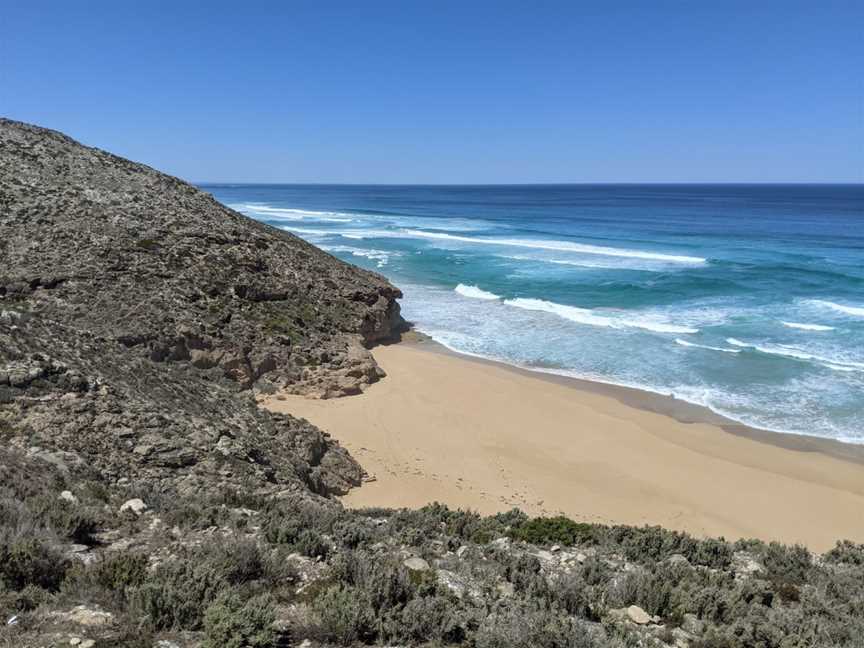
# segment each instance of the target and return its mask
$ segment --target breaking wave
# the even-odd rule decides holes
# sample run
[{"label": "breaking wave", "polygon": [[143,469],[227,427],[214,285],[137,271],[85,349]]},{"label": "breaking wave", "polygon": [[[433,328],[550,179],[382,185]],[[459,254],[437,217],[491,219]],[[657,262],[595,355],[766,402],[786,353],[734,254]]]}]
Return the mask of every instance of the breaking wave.
[{"label": "breaking wave", "polygon": [[834,327],[825,325],[790,322],[783,321],[780,323],[787,327],[795,329],[811,331],[829,331],[834,330]]},{"label": "breaking wave", "polygon": [[736,354],[741,352],[737,349],[731,349],[698,344],[694,343],[678,338],[674,340],[678,344],[685,347],[691,347],[722,352]]},{"label": "breaking wave", "polygon": [[810,300],[813,304],[826,307],[838,312],[858,317],[864,317],[864,307],[844,305],[824,300]]},{"label": "breaking wave", "polygon": [[815,362],[832,369],[846,371],[855,371],[864,370],[864,363],[825,357],[796,348],[783,345],[771,344],[758,344],[747,342],[734,338],[727,338],[727,343],[737,347],[751,349],[764,354],[784,357],[802,361]]},{"label": "breaking wave", "polygon": [[592,310],[559,304],[539,299],[525,298],[516,298],[503,301],[507,305],[528,310],[548,312],[577,323],[593,326],[612,328],[638,328],[660,333],[698,333],[697,329],[661,322],[646,318],[630,319],[599,314]]},{"label": "breaking wave", "polygon": [[501,297],[491,292],[485,291],[474,285],[466,285],[461,283],[456,286],[455,291],[463,296],[477,299],[490,300],[497,300]]}]

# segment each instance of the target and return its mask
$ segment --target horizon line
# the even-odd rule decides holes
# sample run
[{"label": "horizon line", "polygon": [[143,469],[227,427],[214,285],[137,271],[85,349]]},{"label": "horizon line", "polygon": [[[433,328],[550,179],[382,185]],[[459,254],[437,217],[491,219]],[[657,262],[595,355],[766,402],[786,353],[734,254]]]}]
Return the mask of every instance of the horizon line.
[{"label": "horizon line", "polygon": [[864,187],[864,180],[858,181],[762,181],[758,182],[738,181],[603,181],[591,182],[508,182],[478,183],[466,182],[462,183],[436,182],[429,183],[413,182],[301,182],[294,181],[282,182],[212,181],[186,180],[192,184],[198,186],[223,186],[227,185],[246,186],[378,186],[395,187],[399,186],[410,187],[488,187],[511,186],[659,186],[859,186]]}]

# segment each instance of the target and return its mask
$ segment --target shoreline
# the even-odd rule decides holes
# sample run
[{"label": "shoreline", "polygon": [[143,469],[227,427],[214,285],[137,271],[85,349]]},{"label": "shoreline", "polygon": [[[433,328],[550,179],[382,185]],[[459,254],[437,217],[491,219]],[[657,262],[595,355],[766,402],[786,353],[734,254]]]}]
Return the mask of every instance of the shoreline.
[{"label": "shoreline", "polygon": [[625,405],[648,412],[664,415],[682,423],[703,423],[716,426],[728,433],[783,448],[803,452],[817,452],[839,459],[864,465],[864,443],[860,444],[831,438],[792,432],[784,432],[751,426],[714,411],[709,407],[664,394],[640,388],[565,375],[542,369],[525,367],[452,349],[421,332],[412,329],[398,342],[391,343],[421,347],[426,351],[448,355],[472,362],[490,365],[528,377],[570,386],[580,390],[613,397]]},{"label": "shoreline", "polygon": [[818,438],[762,431],[729,421],[705,408],[640,390],[534,371],[458,353],[411,332],[400,342],[374,348],[373,353],[388,376],[358,395],[324,401],[289,395],[275,395],[261,399],[263,406],[307,419],[339,440],[370,474],[370,479],[341,498],[348,508],[376,507],[414,508],[437,501],[451,506],[490,514],[518,507],[530,515],[566,515],[574,520],[604,524],[657,525],[702,537],[757,538],[804,545],[815,551],[826,551],[842,538],[864,543],[864,447]]}]

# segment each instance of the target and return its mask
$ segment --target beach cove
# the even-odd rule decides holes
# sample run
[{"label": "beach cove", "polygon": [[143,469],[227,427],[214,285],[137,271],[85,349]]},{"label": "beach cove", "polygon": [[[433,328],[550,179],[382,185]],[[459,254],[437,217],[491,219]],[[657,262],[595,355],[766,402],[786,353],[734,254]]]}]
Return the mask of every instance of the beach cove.
[{"label": "beach cove", "polygon": [[840,538],[864,542],[864,447],[823,439],[760,431],[728,421],[701,408],[643,392],[531,372],[446,351],[436,343],[411,336],[409,341],[375,348],[374,356],[388,376],[359,395],[326,401],[280,394],[262,401],[267,408],[300,416],[332,434],[362,463],[370,480],[343,497],[346,507],[418,507],[435,501],[488,514],[517,507],[533,515],[565,515],[579,521],[607,524],[660,525],[702,537],[750,538],[803,544],[813,551],[826,551]]}]

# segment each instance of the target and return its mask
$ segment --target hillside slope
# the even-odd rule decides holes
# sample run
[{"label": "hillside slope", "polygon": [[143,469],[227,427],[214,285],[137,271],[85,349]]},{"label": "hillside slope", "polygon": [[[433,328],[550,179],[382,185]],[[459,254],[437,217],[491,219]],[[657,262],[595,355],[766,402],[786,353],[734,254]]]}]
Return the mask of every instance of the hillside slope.
[{"label": "hillside slope", "polygon": [[278,388],[325,397],[354,393],[383,375],[365,346],[391,336],[402,323],[397,300],[401,293],[382,277],[345,264],[292,235],[244,217],[182,181],[105,152],[83,146],[54,131],[0,119],[0,434],[8,445],[43,456],[67,469],[95,471],[107,482],[188,491],[255,479],[255,490],[307,489],[326,495],[359,484],[361,469],[337,444],[307,422],[262,412],[251,395]]}]

